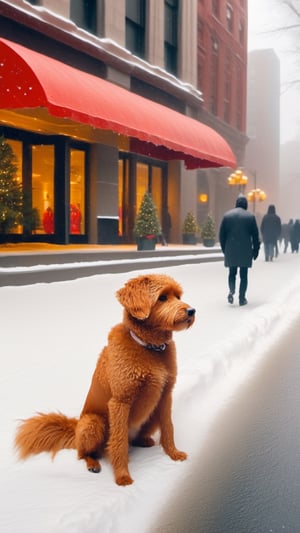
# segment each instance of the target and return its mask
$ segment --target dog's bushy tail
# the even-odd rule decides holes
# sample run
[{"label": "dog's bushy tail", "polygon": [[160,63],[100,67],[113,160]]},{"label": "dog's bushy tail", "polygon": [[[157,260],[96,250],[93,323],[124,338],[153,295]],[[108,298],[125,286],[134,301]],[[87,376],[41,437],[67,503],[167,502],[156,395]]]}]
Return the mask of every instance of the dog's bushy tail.
[{"label": "dog's bushy tail", "polygon": [[39,413],[37,415],[28,419],[23,421],[18,428],[15,440],[15,446],[18,451],[19,459],[26,459],[29,455],[38,454],[42,452],[50,452],[53,458],[59,450],[75,448],[75,432],[78,421],[76,418],[69,418],[60,413],[51,413],[47,414]]}]

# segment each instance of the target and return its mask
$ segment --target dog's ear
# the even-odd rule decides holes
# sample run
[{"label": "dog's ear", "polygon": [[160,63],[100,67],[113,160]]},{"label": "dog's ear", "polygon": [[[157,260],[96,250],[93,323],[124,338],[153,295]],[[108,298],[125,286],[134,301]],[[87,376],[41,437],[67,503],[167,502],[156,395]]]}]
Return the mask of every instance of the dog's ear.
[{"label": "dog's ear", "polygon": [[150,278],[146,276],[141,276],[128,281],[123,288],[119,289],[116,294],[117,297],[122,306],[127,310],[130,315],[140,320],[144,320],[149,317],[152,307],[155,302],[155,296],[152,291]]}]

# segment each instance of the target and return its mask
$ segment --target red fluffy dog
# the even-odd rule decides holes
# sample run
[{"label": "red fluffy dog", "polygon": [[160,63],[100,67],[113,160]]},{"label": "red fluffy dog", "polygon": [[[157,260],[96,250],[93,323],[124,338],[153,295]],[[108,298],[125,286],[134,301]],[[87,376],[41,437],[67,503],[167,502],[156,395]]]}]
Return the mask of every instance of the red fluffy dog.
[{"label": "red fluffy dog", "polygon": [[182,292],[180,285],[169,276],[151,274],[131,279],[117,293],[117,298],[124,308],[123,322],[112,328],[107,343],[99,357],[88,394],[79,419],[67,417],[59,413],[40,414],[22,422],[16,434],[16,445],[23,460],[32,454],[48,451],[54,456],[59,450],[66,448],[77,449],[78,459],[85,459],[89,472],[100,472],[99,459],[106,450],[114,470],[116,484],[127,485],[133,482],[128,470],[128,444],[147,447],[155,444],[151,436],[158,428],[160,432],[160,443],[166,453],[174,460],[185,460],[187,455],[175,447],[173,426],[171,417],[172,392],[177,374],[175,345],[172,339],[172,332],[187,329],[193,324],[196,310],[180,300]]}]

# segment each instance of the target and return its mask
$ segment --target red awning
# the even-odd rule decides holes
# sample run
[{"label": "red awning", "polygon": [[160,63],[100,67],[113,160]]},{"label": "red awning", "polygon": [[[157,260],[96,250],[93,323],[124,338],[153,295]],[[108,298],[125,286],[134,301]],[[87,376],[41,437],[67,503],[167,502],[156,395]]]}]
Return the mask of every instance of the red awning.
[{"label": "red awning", "polygon": [[230,146],[219,134],[209,127],[178,112],[128,91],[112,83],[69,66],[61,62],[20,45],[5,39],[0,39],[0,109],[10,109],[46,108],[50,115],[89,125],[102,130],[110,130],[131,138],[131,150],[165,160],[184,160],[187,168],[222,167],[220,166],[236,167],[236,161]]}]

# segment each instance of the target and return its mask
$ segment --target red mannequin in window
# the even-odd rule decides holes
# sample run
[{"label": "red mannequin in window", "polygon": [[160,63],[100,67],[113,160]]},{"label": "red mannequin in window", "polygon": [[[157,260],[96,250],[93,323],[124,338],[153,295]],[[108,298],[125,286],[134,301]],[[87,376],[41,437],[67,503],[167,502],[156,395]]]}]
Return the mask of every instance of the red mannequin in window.
[{"label": "red mannequin in window", "polygon": [[73,234],[80,234],[81,216],[81,212],[78,206],[73,205],[75,204],[70,204],[70,233]]},{"label": "red mannequin in window", "polygon": [[54,217],[53,210],[50,208],[52,207],[46,207],[48,208],[44,211],[43,218],[43,226],[45,233],[49,234],[53,234],[54,232]]}]

